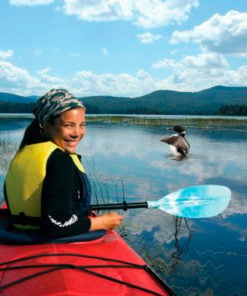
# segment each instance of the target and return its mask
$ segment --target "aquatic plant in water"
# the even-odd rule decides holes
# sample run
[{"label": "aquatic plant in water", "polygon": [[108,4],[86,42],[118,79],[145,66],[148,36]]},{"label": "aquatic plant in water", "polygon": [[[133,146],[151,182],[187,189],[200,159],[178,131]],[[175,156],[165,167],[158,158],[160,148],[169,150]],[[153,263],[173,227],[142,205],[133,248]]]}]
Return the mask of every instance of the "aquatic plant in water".
[{"label": "aquatic plant in water", "polygon": [[16,152],[18,148],[16,144],[13,144],[10,139],[6,138],[8,139],[0,139],[0,174],[5,174],[9,165],[10,162]]}]

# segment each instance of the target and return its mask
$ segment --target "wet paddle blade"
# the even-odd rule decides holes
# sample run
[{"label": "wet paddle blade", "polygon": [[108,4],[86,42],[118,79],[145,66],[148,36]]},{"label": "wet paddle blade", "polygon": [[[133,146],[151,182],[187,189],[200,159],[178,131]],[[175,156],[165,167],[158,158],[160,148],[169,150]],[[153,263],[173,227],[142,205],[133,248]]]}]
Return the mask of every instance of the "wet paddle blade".
[{"label": "wet paddle blade", "polygon": [[187,218],[205,218],[215,216],[219,214],[224,211],[227,207],[230,201],[231,193],[230,189],[224,186],[218,185],[200,185],[198,186],[188,187],[169,194],[157,201],[147,201],[148,208],[155,208],[166,212],[172,215]]}]

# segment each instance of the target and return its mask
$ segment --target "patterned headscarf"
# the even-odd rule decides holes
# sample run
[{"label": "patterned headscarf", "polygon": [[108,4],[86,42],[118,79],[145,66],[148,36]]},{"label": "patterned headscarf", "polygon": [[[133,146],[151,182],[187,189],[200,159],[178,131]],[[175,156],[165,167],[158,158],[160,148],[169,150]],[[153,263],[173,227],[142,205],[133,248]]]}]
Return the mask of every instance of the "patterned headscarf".
[{"label": "patterned headscarf", "polygon": [[35,116],[41,125],[46,121],[54,117],[59,115],[64,112],[73,108],[80,107],[84,109],[85,109],[85,107],[81,101],[80,101],[71,94],[66,90],[62,89],[52,89],[40,98],[37,102],[33,112]]}]

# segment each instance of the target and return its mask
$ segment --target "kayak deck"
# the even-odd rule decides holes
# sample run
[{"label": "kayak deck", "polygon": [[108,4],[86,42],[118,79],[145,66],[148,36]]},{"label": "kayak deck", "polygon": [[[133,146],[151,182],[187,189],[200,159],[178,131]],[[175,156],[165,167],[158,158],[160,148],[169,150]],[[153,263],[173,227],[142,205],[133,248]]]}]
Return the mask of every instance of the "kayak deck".
[{"label": "kayak deck", "polygon": [[132,296],[139,295],[174,295],[170,288],[154,274],[152,270],[143,259],[139,257],[119,235],[112,230],[100,238],[89,242],[65,243],[56,243],[32,245],[0,245],[0,295],[11,295],[15,296],[24,295],[34,296],[45,295],[51,295],[55,296],[66,295],[90,295],[101,296],[128,295]]}]

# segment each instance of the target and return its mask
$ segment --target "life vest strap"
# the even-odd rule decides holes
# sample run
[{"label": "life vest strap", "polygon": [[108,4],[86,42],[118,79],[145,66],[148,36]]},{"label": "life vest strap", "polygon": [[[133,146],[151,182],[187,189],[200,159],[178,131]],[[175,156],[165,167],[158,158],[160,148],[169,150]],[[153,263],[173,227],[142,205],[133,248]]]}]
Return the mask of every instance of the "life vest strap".
[{"label": "life vest strap", "polygon": [[24,212],[22,212],[18,215],[12,215],[11,213],[9,217],[12,224],[20,224],[24,225],[41,226],[41,219],[40,217],[36,217],[26,216]]}]

